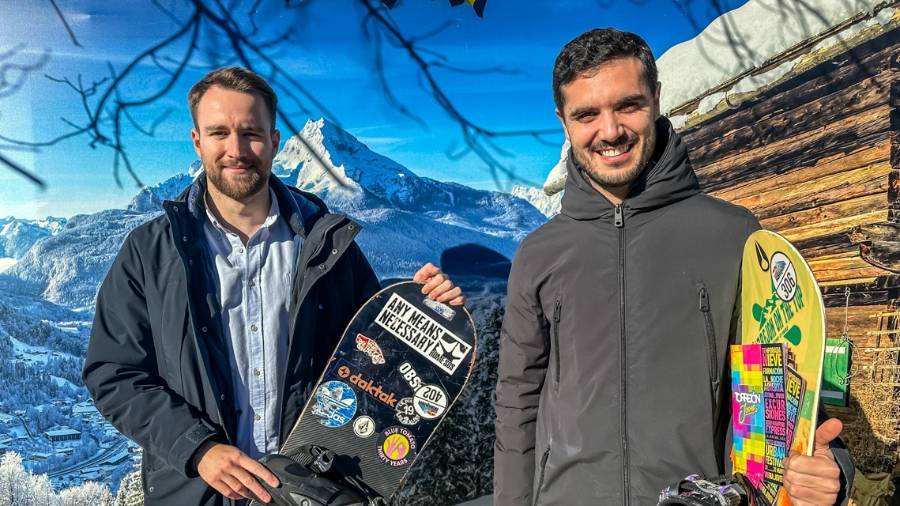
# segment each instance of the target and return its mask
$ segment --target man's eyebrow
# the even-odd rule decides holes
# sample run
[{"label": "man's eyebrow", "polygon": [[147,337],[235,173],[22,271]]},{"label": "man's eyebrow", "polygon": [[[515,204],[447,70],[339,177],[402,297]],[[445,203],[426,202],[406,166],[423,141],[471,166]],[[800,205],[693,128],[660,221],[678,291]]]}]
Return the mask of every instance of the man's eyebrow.
[{"label": "man's eyebrow", "polygon": [[643,94],[639,93],[631,95],[625,97],[616,102],[616,106],[620,106],[631,103],[635,103],[642,104],[647,102],[647,97]]},{"label": "man's eyebrow", "polygon": [[205,132],[210,132],[222,130],[227,130],[227,126],[219,124],[215,124],[213,125],[209,125],[203,128]]},{"label": "man's eyebrow", "polygon": [[583,106],[574,109],[569,112],[569,116],[572,117],[579,116],[588,113],[596,112],[597,108],[593,106]]}]

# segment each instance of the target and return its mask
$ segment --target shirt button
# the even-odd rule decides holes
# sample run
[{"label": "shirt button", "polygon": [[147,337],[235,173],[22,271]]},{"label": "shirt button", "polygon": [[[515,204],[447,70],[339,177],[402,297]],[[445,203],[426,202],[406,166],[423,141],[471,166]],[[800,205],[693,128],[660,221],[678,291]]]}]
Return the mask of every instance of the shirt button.
[{"label": "shirt button", "polygon": [[252,324],[250,328],[251,330],[251,331],[255,332],[258,331],[258,326],[256,324]]},{"label": "shirt button", "polygon": [[251,279],[248,284],[249,284],[249,287],[255,287],[256,283],[255,284],[255,280]]},{"label": "shirt button", "polygon": [[256,420],[259,421],[260,421],[262,417],[260,416],[262,415],[257,414],[255,417]]},{"label": "shirt button", "polygon": [[244,248],[239,248],[238,251],[238,253],[243,254],[245,252]]},{"label": "shirt button", "polygon": [[261,375],[261,371],[258,369],[254,369],[254,375],[258,377]]}]

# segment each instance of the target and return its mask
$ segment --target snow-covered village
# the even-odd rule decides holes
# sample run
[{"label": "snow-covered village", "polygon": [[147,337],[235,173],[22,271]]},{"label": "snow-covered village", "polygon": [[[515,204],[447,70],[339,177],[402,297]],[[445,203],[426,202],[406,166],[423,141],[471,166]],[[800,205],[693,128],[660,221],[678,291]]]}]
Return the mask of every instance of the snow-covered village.
[{"label": "snow-covered village", "polygon": [[[410,278],[424,263],[435,263],[462,289],[479,338],[474,366],[465,389],[407,473],[391,504],[492,505],[497,371],[510,265],[525,238],[563,212],[570,144],[553,113],[550,77],[554,54],[581,30],[564,25],[580,8],[597,10],[579,23],[610,25],[609,12],[623,15],[623,28],[641,34],[641,20],[663,11],[653,30],[677,23],[683,31],[669,41],[650,39],[661,83],[660,109],[683,139],[702,191],[750,210],[764,228],[779,233],[802,253],[823,295],[826,347],[822,402],[829,415],[840,419],[856,476],[849,504],[872,506],[900,504],[895,491],[900,470],[900,277],[897,54],[900,49],[900,3],[880,0],[738,0],[699,6],[675,0],[574,2],[578,6],[528,6],[523,13],[499,0],[454,2],[352,2],[370,38],[343,47],[336,20],[309,29],[329,31],[331,48],[294,67],[298,75],[318,76],[344,66],[360,73],[341,85],[326,81],[318,98],[273,62],[311,43],[288,38],[254,46],[270,76],[288,81],[277,123],[282,134],[271,172],[288,186],[316,195],[334,212],[347,215],[363,227],[355,240],[383,286]],[[0,158],[0,452],[0,505],[143,505],[146,471],[141,445],[123,434],[97,409],[82,376],[97,307],[97,293],[130,232],[164,214],[164,202],[175,200],[205,171],[190,144],[190,117],[182,96],[169,97],[168,77],[240,61],[237,57],[190,56],[180,64],[172,48],[157,49],[135,66],[144,76],[127,82],[127,62],[114,47],[97,50],[114,70],[111,77],[91,77],[84,54],[69,62],[78,80],[54,76],[49,39],[60,39],[60,54],[102,44],[109,37],[129,38],[121,26],[106,36],[103,17],[159,16],[158,24],[186,27],[192,16],[214,16],[198,6],[220,2],[158,2],[135,13],[120,12],[98,2],[56,0],[39,9],[22,0],[0,5],[2,23],[20,24],[21,16],[42,16],[39,29],[54,34],[25,49],[25,27],[0,35],[0,118]],[[140,102],[134,92],[159,85],[159,110],[120,121],[135,126],[132,155],[106,131],[114,121],[97,120],[61,145],[44,143],[42,116],[79,130],[75,114],[91,108],[103,87],[118,78],[125,82],[117,103]],[[465,64],[484,67],[477,38],[496,26],[499,39],[541,13],[556,23],[545,41],[517,39],[497,50],[518,52],[506,66],[531,65],[527,43],[548,55],[542,67],[493,77],[464,72],[442,90],[438,67],[452,67],[458,38],[469,37],[458,58]],[[365,24],[382,22],[411,32],[446,25],[435,33],[439,65],[390,68],[391,59],[406,58],[429,38],[389,40],[395,33]],[[233,10],[267,14],[275,27],[290,23],[284,2],[236,2]],[[363,60],[333,56],[382,45],[394,51]],[[125,56],[166,35],[155,32],[130,42]],[[77,92],[45,100],[48,82]],[[263,16],[235,24],[255,36]],[[496,133],[491,128],[491,105],[506,116]],[[473,99],[480,78],[491,99]],[[21,132],[39,132],[27,142],[13,142]],[[527,100],[510,97],[521,83]],[[545,108],[543,117],[519,108]],[[71,170],[104,159],[104,166]],[[391,87],[389,79],[418,81]],[[427,104],[408,112],[408,100]],[[196,39],[176,49],[204,46]],[[145,423],[166,424],[163,414]],[[27,92],[22,104],[7,104]]]}]

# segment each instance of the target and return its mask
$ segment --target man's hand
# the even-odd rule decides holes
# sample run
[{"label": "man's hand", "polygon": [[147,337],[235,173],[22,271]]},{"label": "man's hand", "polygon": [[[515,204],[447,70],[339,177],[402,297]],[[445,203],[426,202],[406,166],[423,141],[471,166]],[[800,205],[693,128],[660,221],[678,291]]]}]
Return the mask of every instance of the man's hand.
[{"label": "man's hand", "polygon": [[453,284],[449,277],[442,273],[439,268],[429,262],[422,267],[413,277],[413,281],[423,283],[422,292],[430,298],[439,302],[448,303],[455,306],[459,306],[465,304],[465,298],[462,294],[461,289]]},{"label": "man's hand", "polygon": [[840,470],[829,447],[829,443],[840,435],[842,424],[838,419],[832,418],[821,424],[815,432],[814,451],[812,457],[792,452],[785,464],[785,471],[783,485],[793,506],[831,506],[835,504],[840,490]]},{"label": "man's hand", "polygon": [[277,487],[279,482],[276,476],[262,465],[235,447],[219,443],[213,443],[207,447],[201,448],[197,468],[201,478],[208,484],[222,495],[231,499],[249,499],[258,498],[266,503],[271,502],[271,497],[260,484],[256,478],[263,480],[273,487]]}]

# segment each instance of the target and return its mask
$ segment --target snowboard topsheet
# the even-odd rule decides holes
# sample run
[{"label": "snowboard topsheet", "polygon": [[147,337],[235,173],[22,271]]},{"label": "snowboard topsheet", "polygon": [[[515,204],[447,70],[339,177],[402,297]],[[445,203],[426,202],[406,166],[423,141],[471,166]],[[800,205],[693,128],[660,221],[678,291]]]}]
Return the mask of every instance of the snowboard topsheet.
[{"label": "snowboard topsheet", "polygon": [[768,504],[789,505],[790,501],[781,489],[785,461],[791,450],[809,456],[813,450],[825,345],[824,307],[820,291],[812,272],[797,250],[785,239],[774,232],[761,230],[751,234],[744,247],[742,266],[741,317],[742,344],[731,347],[733,449],[732,458],[734,472],[745,476]]},{"label": "snowboard topsheet", "polygon": [[472,318],[464,307],[449,306],[427,299],[421,292],[422,284],[404,281],[385,288],[372,297],[354,316],[291,433],[278,452],[291,458],[305,445],[318,445],[336,453],[334,467],[340,473],[364,484],[367,489],[389,500],[399,487],[415,459],[462,390],[472,369],[476,352],[476,335]]}]

